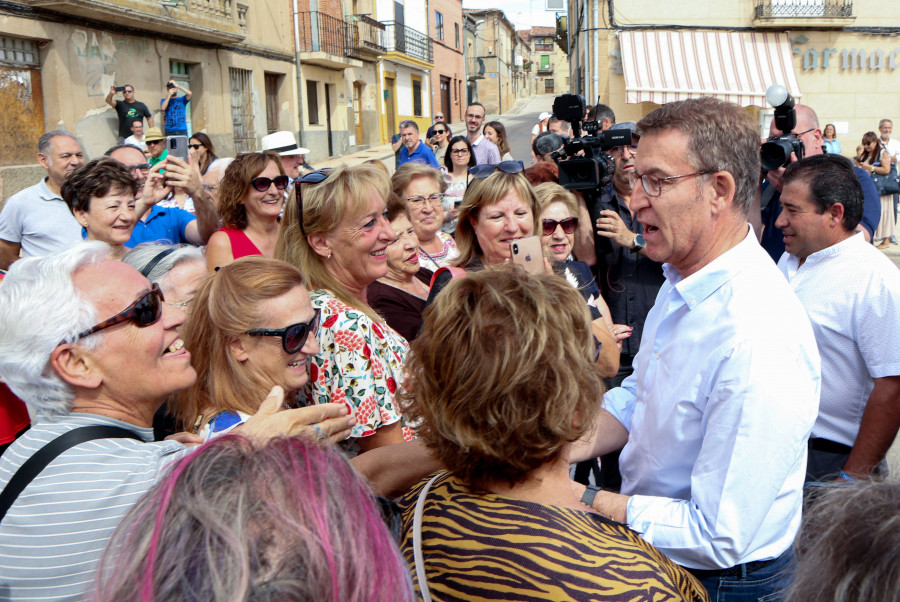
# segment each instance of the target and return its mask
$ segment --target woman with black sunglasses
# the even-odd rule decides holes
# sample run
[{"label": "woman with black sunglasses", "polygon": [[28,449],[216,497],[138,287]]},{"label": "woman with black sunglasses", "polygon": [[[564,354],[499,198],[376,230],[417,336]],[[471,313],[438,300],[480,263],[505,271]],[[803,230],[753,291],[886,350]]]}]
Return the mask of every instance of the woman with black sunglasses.
[{"label": "woman with black sunglasses", "polygon": [[430,146],[434,152],[437,161],[439,165],[443,163],[445,155],[449,146],[449,141],[452,136],[452,133],[448,125],[442,121],[437,121],[433,126],[433,136],[430,140]]},{"label": "woman with black sunglasses", "polygon": [[212,272],[218,267],[224,266],[243,256],[258,255],[273,257],[280,227],[279,220],[284,200],[284,191],[288,186],[289,178],[285,173],[278,153],[267,152],[239,154],[228,167],[218,189],[219,211],[224,227],[210,237],[206,253],[208,269]]},{"label": "woman with black sunglasses", "polygon": [[468,168],[476,166],[476,161],[473,148],[465,136],[456,136],[449,140],[448,148],[443,160],[443,166],[441,170],[448,185],[444,198],[445,220],[441,230],[452,235],[456,229],[460,205],[468,183]]},{"label": "woman with black sunglasses", "polygon": [[207,278],[193,297],[191,309],[181,331],[185,346],[192,351],[191,362],[199,376],[193,386],[177,394],[170,406],[183,430],[196,429],[205,440],[227,432],[257,412],[260,402],[274,386],[282,386],[288,405],[293,405],[294,394],[308,382],[308,358],[319,350],[314,334],[318,323],[318,312],[313,309],[299,270],[281,261],[257,256],[249,256],[235,261]]},{"label": "woman with black sunglasses", "polygon": [[218,159],[212,142],[208,135],[202,132],[196,132],[191,137],[189,141],[189,151],[193,162],[197,163],[200,171],[201,175],[205,175],[210,165]]}]

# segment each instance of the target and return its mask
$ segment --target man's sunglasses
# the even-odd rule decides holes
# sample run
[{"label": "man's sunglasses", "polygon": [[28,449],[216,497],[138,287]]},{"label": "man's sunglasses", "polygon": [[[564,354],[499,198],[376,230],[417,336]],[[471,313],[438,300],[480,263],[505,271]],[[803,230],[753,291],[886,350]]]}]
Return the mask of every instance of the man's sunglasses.
[{"label": "man's sunglasses", "polygon": [[542,230],[545,237],[553,234],[558,226],[562,226],[563,232],[567,234],[571,234],[575,232],[579,221],[577,217],[570,217],[559,221],[551,219],[542,219]]},{"label": "man's sunglasses", "polygon": [[477,165],[468,169],[468,173],[474,178],[481,179],[487,178],[496,171],[500,171],[509,174],[516,174],[524,171],[524,163],[521,161],[504,161],[497,164],[487,164]]},{"label": "man's sunglasses", "polygon": [[203,146],[202,144],[189,144],[188,146],[193,149],[196,150],[197,150]]},{"label": "man's sunglasses", "polygon": [[157,322],[162,317],[162,304],[164,300],[164,296],[157,283],[154,283],[149,291],[121,312],[76,335],[75,340],[77,340],[124,322],[130,321],[141,328],[149,326]]},{"label": "man's sunglasses", "polygon": [[283,350],[289,354],[298,353],[306,343],[310,335],[315,335],[318,329],[320,312],[316,308],[314,317],[307,323],[296,323],[281,329],[252,329],[245,333],[252,336],[274,336],[281,337]]},{"label": "man's sunglasses", "polygon": [[166,141],[163,139],[159,139],[155,140],[145,140],[146,144],[150,145],[161,144],[162,144]]},{"label": "man's sunglasses", "polygon": [[277,189],[283,191],[288,185],[291,179],[286,175],[279,175],[274,178],[262,177],[257,177],[250,180],[251,185],[257,192],[267,192],[273,183]]},{"label": "man's sunglasses", "polygon": [[297,213],[299,225],[304,238],[307,234],[303,225],[302,184],[316,184],[325,180],[330,174],[331,169],[320,169],[302,176],[298,181],[296,187],[296,191]]}]

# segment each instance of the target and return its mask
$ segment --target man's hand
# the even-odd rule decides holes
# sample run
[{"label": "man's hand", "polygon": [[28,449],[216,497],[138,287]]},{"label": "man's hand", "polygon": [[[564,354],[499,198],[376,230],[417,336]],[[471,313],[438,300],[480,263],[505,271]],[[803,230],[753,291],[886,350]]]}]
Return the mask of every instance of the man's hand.
[{"label": "man's hand", "polygon": [[156,204],[167,197],[171,192],[171,188],[165,185],[165,175],[158,173],[166,167],[167,161],[162,161],[150,169],[143,188],[142,194],[136,205],[136,211],[137,219],[141,219]]},{"label": "man's hand", "polygon": [[[781,167],[776,170],[767,171],[766,178],[769,182],[779,193],[782,191],[783,181],[783,175],[786,168]],[[792,152],[790,156],[790,163],[798,161],[796,154]]]},{"label": "man's hand", "polygon": [[596,221],[597,234],[610,239],[619,246],[631,250],[634,246],[635,233],[630,230],[616,211],[610,210],[601,210],[601,216]]},{"label": "man's hand", "polygon": [[166,166],[165,180],[168,187],[181,189],[192,198],[199,197],[204,194],[199,169],[196,165],[191,165],[177,157],[170,156],[165,160]]},{"label": "man's hand", "polygon": [[356,423],[355,417],[349,414],[349,410],[346,405],[337,403],[322,404],[294,409],[283,409],[284,391],[281,387],[275,385],[261,405],[256,413],[235,431],[257,443],[262,443],[278,437],[304,436],[315,441],[327,439],[332,443],[337,443],[349,437],[351,429]]},{"label": "man's hand", "polygon": [[211,236],[219,227],[219,217],[208,193],[203,187],[198,164],[186,162],[176,157],[169,157],[166,161],[168,165],[166,169],[167,182],[170,187],[182,189],[193,199],[195,214],[197,219],[188,224],[185,231],[185,236],[191,244],[201,246],[207,244]]}]

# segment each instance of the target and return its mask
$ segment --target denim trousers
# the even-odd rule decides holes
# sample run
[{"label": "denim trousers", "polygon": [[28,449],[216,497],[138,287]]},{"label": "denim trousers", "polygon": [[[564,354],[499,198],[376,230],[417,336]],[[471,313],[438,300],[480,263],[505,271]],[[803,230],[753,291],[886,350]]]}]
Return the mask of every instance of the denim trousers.
[{"label": "denim trousers", "polygon": [[794,568],[793,550],[789,549],[780,556],[767,565],[751,572],[746,572],[746,567],[741,567],[741,574],[732,576],[722,577],[713,576],[700,579],[701,584],[708,590],[711,602],[768,602],[782,600],[791,582]]}]

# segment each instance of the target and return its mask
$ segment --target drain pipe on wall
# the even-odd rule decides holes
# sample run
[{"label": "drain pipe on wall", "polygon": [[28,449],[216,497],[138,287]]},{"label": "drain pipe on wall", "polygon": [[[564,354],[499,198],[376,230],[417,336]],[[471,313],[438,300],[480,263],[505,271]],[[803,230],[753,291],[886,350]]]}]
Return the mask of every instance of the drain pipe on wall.
[{"label": "drain pipe on wall", "polygon": [[592,104],[599,102],[600,91],[599,82],[599,19],[599,6],[600,0],[593,0],[593,32],[594,42],[593,46],[594,52],[594,60],[592,65],[593,95],[591,101]]},{"label": "drain pipe on wall", "polygon": [[304,146],[303,131],[304,127],[303,108],[303,102],[302,98],[304,91],[302,85],[302,79],[300,55],[300,47],[298,1],[292,0],[292,9],[294,37],[296,78],[297,94],[297,106],[298,112],[297,116],[298,132],[298,142],[299,146]]}]

